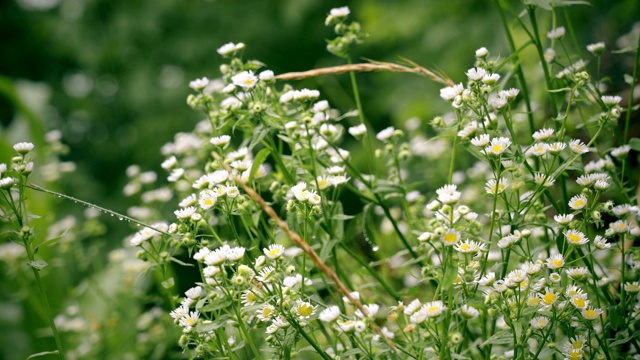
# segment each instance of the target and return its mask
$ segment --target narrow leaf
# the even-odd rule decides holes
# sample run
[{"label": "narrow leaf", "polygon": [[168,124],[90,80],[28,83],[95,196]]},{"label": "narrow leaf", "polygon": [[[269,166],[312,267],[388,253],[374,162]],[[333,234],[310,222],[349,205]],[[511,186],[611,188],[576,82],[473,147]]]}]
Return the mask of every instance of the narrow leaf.
[{"label": "narrow leaf", "polygon": [[264,162],[269,155],[270,154],[270,150],[266,148],[262,148],[255,157],[253,161],[251,169],[250,168],[249,182],[253,181],[254,177],[257,172],[259,168]]},{"label": "narrow leaf", "polygon": [[171,257],[170,260],[180,265],[185,266],[192,267],[195,265],[188,263],[186,263],[174,257]]},{"label": "narrow leaf", "polygon": [[52,245],[57,242],[61,240],[68,232],[72,227],[68,227],[70,228],[67,228],[58,236],[45,241],[38,245],[34,248],[34,254],[38,254],[37,253],[40,247],[47,245]]},{"label": "narrow leaf", "polygon": [[631,138],[629,142],[630,147],[634,150],[640,152],[640,138]]},{"label": "narrow leaf", "polygon": [[58,356],[59,355],[59,351],[57,350],[53,351],[46,351],[33,354],[28,357],[27,360],[30,359],[38,357],[50,355],[54,355]]},{"label": "narrow leaf", "polygon": [[513,342],[513,335],[511,331],[509,330],[503,330],[497,332],[480,345],[480,347],[484,347],[488,345],[499,344],[512,344]]}]

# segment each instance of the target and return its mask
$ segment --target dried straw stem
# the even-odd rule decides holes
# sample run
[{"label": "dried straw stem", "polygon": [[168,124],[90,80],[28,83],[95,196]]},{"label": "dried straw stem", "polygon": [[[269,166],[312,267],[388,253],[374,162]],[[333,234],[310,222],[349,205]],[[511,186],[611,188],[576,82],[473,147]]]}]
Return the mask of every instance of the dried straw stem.
[{"label": "dried straw stem", "polygon": [[281,80],[297,80],[331,74],[341,74],[349,72],[360,72],[383,71],[406,73],[410,73],[425,76],[431,80],[444,85],[450,86],[454,85],[453,81],[443,74],[438,74],[423,67],[407,59],[402,59],[411,66],[407,66],[388,62],[383,62],[371,60],[367,63],[349,64],[310,70],[301,72],[291,72],[277,75],[274,79]]},{"label": "dried straw stem", "polygon": [[[238,175],[233,178],[244,190],[247,195],[258,204],[267,215],[274,221],[276,225],[286,233],[290,240],[303,250],[311,259],[328,277],[332,279],[339,291],[367,317],[368,312],[363,306],[361,302],[353,296],[334,271],[324,263],[310,245],[298,234],[290,229],[285,221],[280,218],[272,207],[266,203],[264,199]],[[370,322],[372,329],[384,338],[389,347],[397,352],[396,346],[392,343],[390,339],[386,337],[375,323]],[[232,169],[222,160],[218,154],[213,153],[214,157],[221,163],[230,174],[233,174]]]}]

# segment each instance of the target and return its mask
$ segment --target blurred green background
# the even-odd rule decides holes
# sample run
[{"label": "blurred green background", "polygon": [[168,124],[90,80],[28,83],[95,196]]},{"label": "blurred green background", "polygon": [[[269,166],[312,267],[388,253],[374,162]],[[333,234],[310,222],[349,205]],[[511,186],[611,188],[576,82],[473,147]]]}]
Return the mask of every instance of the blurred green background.
[{"label": "blurred green background", "polygon": [[[223,60],[215,50],[226,42],[242,42],[246,44],[245,58],[260,60],[277,74],[345,63],[325,50],[325,39],[333,38],[333,30],[324,26],[324,20],[331,7],[348,5],[367,36],[363,44],[355,48],[353,58],[398,62],[404,57],[431,69],[441,70],[458,83],[465,80],[464,71],[473,65],[475,49],[485,46],[495,55],[507,55],[509,51],[494,1],[451,0],[361,1],[278,0],[214,1],[184,0],[142,0],[120,1],[92,0],[5,0],[0,3],[0,162],[7,162],[12,155],[11,144],[27,140],[42,146],[44,132],[59,129],[70,150],[62,160],[76,162],[76,170],[56,185],[58,190],[120,212],[133,205],[133,200],[123,196],[122,189],[127,181],[125,170],[130,164],[139,164],[143,170],[153,170],[163,177],[160,148],[179,131],[189,131],[203,116],[186,106],[189,81],[202,76],[216,78]],[[428,121],[448,110],[449,105],[439,98],[439,85],[414,75],[377,73],[358,75],[366,115],[378,130],[390,125],[401,127],[408,119],[418,118],[422,133],[429,134]],[[575,6],[557,11],[557,24],[565,24],[569,18],[576,31],[576,42],[582,46],[604,40],[609,50],[620,48],[619,37],[629,32],[640,19],[640,3],[636,0],[593,0],[589,6]],[[92,269],[105,269],[108,250],[119,247],[122,238],[132,230],[116,222],[107,223],[109,236],[95,236],[84,249],[85,263],[78,263],[76,271],[63,277],[66,285],[53,292],[54,313],[62,312],[66,289],[73,287]],[[347,111],[355,108],[347,74],[294,82],[293,86],[319,88],[334,107]],[[52,346],[36,341],[43,336],[33,329],[27,338],[13,336],[0,342],[0,348],[15,345],[12,352],[0,351],[0,358],[23,358],[32,352],[48,350]],[[610,76],[609,94],[624,89],[623,74],[631,72],[631,63],[623,62],[608,51],[604,59],[604,72]],[[66,212],[80,214],[84,208],[55,198],[39,210],[45,212],[54,205],[59,218]],[[11,283],[1,285],[0,296],[11,294]],[[539,25],[545,31],[551,27],[551,16],[542,16],[547,20]],[[522,8],[519,1],[507,1],[517,9]]]}]

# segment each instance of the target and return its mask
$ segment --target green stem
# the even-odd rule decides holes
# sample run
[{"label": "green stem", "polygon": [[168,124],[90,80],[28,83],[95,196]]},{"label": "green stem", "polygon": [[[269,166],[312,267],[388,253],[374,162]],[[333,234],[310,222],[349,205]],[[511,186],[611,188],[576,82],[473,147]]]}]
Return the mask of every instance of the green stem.
[{"label": "green stem", "polygon": [[341,248],[344,250],[373,276],[385,290],[385,291],[397,301],[401,298],[399,294],[392,289],[382,278],[379,273],[379,272],[374,269],[362,259],[357,256],[350,248],[343,243],[340,243]]},{"label": "green stem", "polygon": [[[356,104],[358,111],[358,115],[360,122],[366,126],[368,130],[364,140],[367,147],[367,152],[372,155],[374,154],[372,141],[370,136],[368,135],[369,129],[374,130],[366,121],[364,115],[363,108],[360,97],[359,93],[359,89],[357,84],[355,72],[351,71],[349,74],[353,93]],[[369,168],[369,173],[375,174],[376,170],[375,163],[372,156],[367,157],[367,161]],[[351,66],[352,62],[350,55],[346,58]]]},{"label": "green stem", "polygon": [[[525,77],[522,68],[519,64],[519,58],[517,52],[513,62],[515,67],[515,69],[521,89],[527,111],[527,116],[530,134],[532,135],[535,131],[533,114],[533,110]],[[516,45],[507,23],[503,8],[500,5],[499,0],[495,0],[498,10],[501,19],[509,45],[513,52],[516,52]]]},{"label": "green stem", "polygon": [[153,230],[168,236],[175,236],[163,231],[152,226],[125,215],[119,213],[85,201],[54,191],[46,189],[32,183],[27,183],[26,187],[31,189],[52,195],[79,203],[85,206],[90,208],[94,208],[100,211],[108,214],[112,216],[117,216],[118,219],[127,221]]},{"label": "green stem", "polygon": [[457,129],[453,136],[454,136],[453,148],[452,150],[450,162],[448,180],[447,184],[452,184],[453,175],[455,167],[455,164],[457,149],[459,143],[459,139],[458,135],[457,135],[461,128],[462,122],[461,116],[459,111],[456,111],[456,114],[458,125]]},{"label": "green stem", "polygon": [[[555,96],[551,91],[553,88],[550,74],[549,69],[545,60],[544,53],[537,25],[537,21],[535,15],[535,8],[532,6],[528,6],[527,10],[532,27],[532,32],[534,44],[537,50],[541,63],[547,87],[547,91],[549,96],[551,108],[552,115],[553,119],[556,119],[558,114],[557,106]],[[557,129],[557,121],[556,124],[556,131]]]},{"label": "green stem", "polygon": [[[51,309],[46,292],[39,274],[39,270],[32,266],[30,266],[34,275],[39,290],[40,296],[46,312],[48,322],[53,334],[58,351],[59,357],[64,360],[66,358],[60,335],[56,326],[53,318]],[[28,238],[28,234],[22,238],[24,244],[27,251],[28,258],[31,263],[36,260],[33,252],[31,248],[31,244]]]},{"label": "green stem", "polygon": [[237,306],[233,306],[235,314],[236,314],[237,320],[238,325],[242,333],[253,353],[255,357],[253,358],[262,360],[262,358],[260,353],[253,341],[245,325]]}]

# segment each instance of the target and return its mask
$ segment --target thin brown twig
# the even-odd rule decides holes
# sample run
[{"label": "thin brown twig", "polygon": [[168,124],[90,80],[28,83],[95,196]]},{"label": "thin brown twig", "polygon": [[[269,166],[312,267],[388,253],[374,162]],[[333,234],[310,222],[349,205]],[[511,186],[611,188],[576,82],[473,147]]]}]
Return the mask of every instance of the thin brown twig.
[{"label": "thin brown twig", "polygon": [[[241,186],[247,195],[259,205],[262,209],[275,223],[278,227],[284,231],[290,240],[303,250],[320,269],[323,272],[330,278],[331,278],[338,289],[347,299],[359,309],[364,316],[368,316],[368,312],[363,306],[361,302],[351,294],[351,293],[338,277],[336,273],[328,266],[324,263],[310,245],[298,234],[290,229],[285,221],[280,218],[272,207],[266,203],[264,199],[238,175],[234,175],[235,182]],[[384,338],[388,346],[395,351],[398,350],[391,340],[382,333],[380,329],[375,323],[371,322],[370,324],[373,330]],[[223,165],[229,174],[234,174],[229,165],[224,162],[218,154],[214,152],[212,154],[219,163]]]},{"label": "thin brown twig", "polygon": [[325,75],[336,74],[340,74],[350,72],[359,72],[386,71],[404,73],[410,73],[424,76],[435,82],[449,86],[453,86],[454,82],[443,74],[438,74],[425,68],[410,60],[402,59],[411,66],[407,66],[394,63],[369,60],[369,63],[348,64],[317,69],[300,72],[291,72],[277,75],[274,79],[281,80],[298,80]]}]

